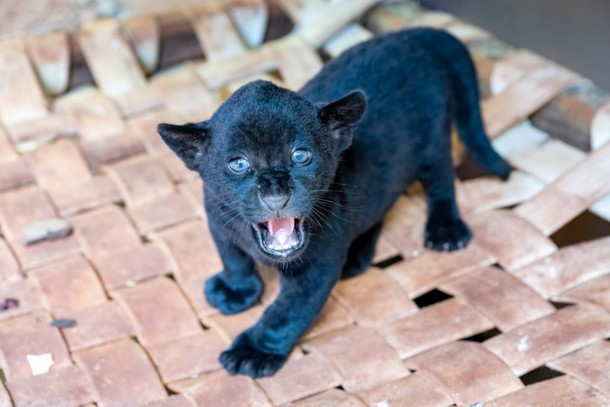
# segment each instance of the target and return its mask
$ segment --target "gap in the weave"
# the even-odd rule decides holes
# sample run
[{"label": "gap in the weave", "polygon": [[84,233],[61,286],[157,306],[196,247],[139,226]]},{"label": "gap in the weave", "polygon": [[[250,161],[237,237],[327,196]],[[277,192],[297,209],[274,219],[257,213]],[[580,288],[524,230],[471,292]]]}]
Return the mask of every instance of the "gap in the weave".
[{"label": "gap in the weave", "polygon": [[576,305],[575,303],[564,302],[548,300],[549,303],[557,310],[558,310]]},{"label": "gap in the weave", "polygon": [[158,71],[163,70],[177,65],[188,60],[195,60],[205,58],[195,33],[187,20],[177,19],[160,19],[160,39],[159,62]]},{"label": "gap in the weave", "polygon": [[326,52],[323,48],[322,48],[317,51],[317,53],[318,55],[324,64],[325,64],[332,59],[332,56]]},{"label": "gap in the weave", "polygon": [[401,255],[397,255],[377,262],[372,264],[373,267],[383,269],[387,268],[391,266],[404,260],[404,259]]},{"label": "gap in the weave", "polygon": [[587,210],[583,212],[550,236],[551,240],[560,248],[582,242],[600,238],[610,235],[610,223]]},{"label": "gap in the weave", "polygon": [[482,343],[492,338],[501,334],[503,333],[498,329],[495,327],[480,333],[470,336],[471,337],[462,338],[463,341],[468,341],[473,342]]},{"label": "gap in the weave", "polygon": [[550,368],[545,365],[543,365],[521,376],[520,375],[520,379],[525,386],[528,386],[537,383],[555,378],[560,376],[564,376],[565,374],[561,372],[554,370]]},{"label": "gap in the weave", "polygon": [[413,299],[418,308],[423,308],[448,300],[454,297],[448,294],[439,289],[435,288]]},{"label": "gap in the weave", "polygon": [[269,22],[267,26],[267,30],[265,34],[264,41],[265,42],[271,41],[288,35],[294,29],[294,23],[282,8],[281,8],[273,2],[267,2],[269,9]]},{"label": "gap in the weave", "polygon": [[68,37],[70,49],[70,54],[69,80],[67,92],[77,87],[94,83],[91,71],[73,35],[69,35]]}]

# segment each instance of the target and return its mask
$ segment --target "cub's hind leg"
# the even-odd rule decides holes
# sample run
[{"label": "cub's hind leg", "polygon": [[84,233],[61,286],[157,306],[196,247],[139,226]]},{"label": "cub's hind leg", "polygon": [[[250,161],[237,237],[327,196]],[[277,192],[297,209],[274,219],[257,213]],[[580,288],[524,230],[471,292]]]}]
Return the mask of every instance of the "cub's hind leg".
[{"label": "cub's hind leg", "polygon": [[343,267],[341,278],[350,278],[362,273],[368,268],[372,261],[374,256],[376,244],[383,224],[380,222],[366,232],[355,239],[350,246],[346,261]]},{"label": "cub's hind leg", "polygon": [[424,155],[418,173],[418,177],[421,182],[427,195],[428,209],[428,217],[425,229],[425,247],[441,251],[453,251],[466,247],[472,238],[470,230],[461,217],[456,203],[455,196],[454,182],[455,174],[451,157],[450,140],[448,136],[443,135],[438,143],[430,145]]}]

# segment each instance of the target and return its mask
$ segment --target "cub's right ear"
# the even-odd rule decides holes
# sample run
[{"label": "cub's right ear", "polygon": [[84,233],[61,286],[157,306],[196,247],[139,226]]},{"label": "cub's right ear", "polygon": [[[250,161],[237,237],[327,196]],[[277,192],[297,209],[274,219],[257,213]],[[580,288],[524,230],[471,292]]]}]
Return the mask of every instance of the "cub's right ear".
[{"label": "cub's right ear", "polygon": [[201,158],[209,139],[210,130],[206,121],[199,123],[188,123],[184,125],[177,125],[162,123],[157,126],[157,131],[167,145],[184,163],[189,170],[197,171],[197,160]]}]

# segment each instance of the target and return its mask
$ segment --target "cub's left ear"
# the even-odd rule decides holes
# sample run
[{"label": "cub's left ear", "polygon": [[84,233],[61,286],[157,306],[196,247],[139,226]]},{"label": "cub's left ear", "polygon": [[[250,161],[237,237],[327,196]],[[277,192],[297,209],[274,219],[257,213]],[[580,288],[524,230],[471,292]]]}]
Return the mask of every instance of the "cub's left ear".
[{"label": "cub's left ear", "polygon": [[361,119],[366,109],[367,102],[365,94],[361,91],[357,90],[352,92],[341,98],[319,108],[318,112],[318,116],[321,122],[331,131],[333,136],[339,143],[340,150],[344,150],[350,146],[352,141],[352,134],[355,127]]},{"label": "cub's left ear", "polygon": [[167,145],[184,163],[189,170],[197,171],[197,163],[203,155],[204,150],[209,140],[210,134],[210,130],[206,121],[199,123],[190,123],[183,125],[177,125],[162,123],[157,126],[157,131]]}]

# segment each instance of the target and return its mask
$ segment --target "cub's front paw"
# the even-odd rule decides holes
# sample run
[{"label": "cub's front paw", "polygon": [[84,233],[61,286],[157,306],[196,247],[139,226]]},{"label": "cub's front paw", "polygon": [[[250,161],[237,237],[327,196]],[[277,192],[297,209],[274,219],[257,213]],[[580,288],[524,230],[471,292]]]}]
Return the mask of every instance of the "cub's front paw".
[{"label": "cub's front paw", "polygon": [[465,248],[471,240],[472,235],[467,225],[460,219],[454,219],[437,222],[430,220],[426,226],[425,241],[425,246],[430,249],[447,252]]},{"label": "cub's front paw", "polygon": [[238,285],[229,285],[225,279],[222,271],[206,281],[204,292],[207,300],[209,304],[218,309],[221,313],[226,315],[238,313],[248,309],[257,303],[263,291],[263,284],[258,275],[253,275],[246,279],[240,281]]},{"label": "cub's front paw", "polygon": [[273,375],[285,362],[287,358],[286,355],[267,353],[254,348],[243,334],[236,339],[231,348],[222,353],[219,360],[222,366],[232,375],[241,374],[255,378]]}]

